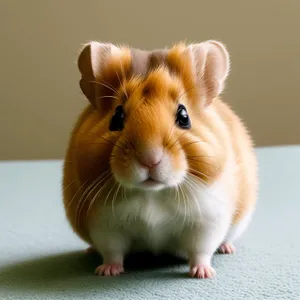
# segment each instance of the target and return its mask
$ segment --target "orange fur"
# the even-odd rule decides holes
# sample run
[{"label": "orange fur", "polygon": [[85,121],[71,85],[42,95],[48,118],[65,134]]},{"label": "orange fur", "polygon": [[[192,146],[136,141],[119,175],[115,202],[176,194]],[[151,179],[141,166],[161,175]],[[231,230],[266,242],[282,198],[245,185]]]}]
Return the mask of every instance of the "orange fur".
[{"label": "orange fur", "polygon": [[[107,179],[116,171],[126,175],[126,169],[131,159],[147,148],[163,144],[164,148],[171,156],[174,169],[183,169],[187,161],[189,172],[209,185],[215,182],[223,172],[228,157],[234,157],[236,165],[236,178],[238,182],[233,198],[235,213],[232,217],[233,224],[239,222],[255,204],[257,183],[256,178],[257,167],[252,142],[242,122],[230,108],[218,98],[206,99],[203,90],[206,86],[198,87],[193,72],[193,67],[184,44],[179,44],[171,49],[168,53],[165,64],[159,63],[153,58],[155,67],[142,77],[135,73],[131,66],[131,57],[128,48],[121,49],[122,55],[108,60],[101,73],[96,76],[85,77],[86,71],[83,66],[86,62],[82,58],[79,64],[83,75],[84,91],[91,103],[81,115],[71,135],[65,159],[63,184],[64,203],[68,218],[75,231],[87,242],[91,242],[87,230],[87,224],[93,213],[93,205],[101,206],[106,201],[112,201],[112,196],[105,197],[114,183],[114,179]],[[108,128],[115,106],[123,104],[126,117],[126,126],[122,132],[109,132]],[[174,116],[179,102],[186,105],[193,127],[185,132],[174,125]],[[93,182],[106,171],[107,178],[98,186],[93,186]],[[104,185],[103,196],[93,203],[95,196]]]}]

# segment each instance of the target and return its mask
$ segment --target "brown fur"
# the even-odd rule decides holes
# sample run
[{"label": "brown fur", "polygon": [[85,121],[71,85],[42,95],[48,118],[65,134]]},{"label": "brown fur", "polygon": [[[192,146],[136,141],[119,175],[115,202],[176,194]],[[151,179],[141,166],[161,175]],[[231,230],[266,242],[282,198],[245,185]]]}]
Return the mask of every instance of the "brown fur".
[{"label": "brown fur", "polygon": [[[111,170],[126,173],[126,168],[134,156],[145,149],[163,144],[172,157],[172,164],[175,169],[184,168],[185,156],[191,174],[210,184],[216,181],[224,169],[228,156],[234,156],[238,168],[235,175],[238,180],[234,201],[237,210],[231,221],[236,224],[256,203],[256,162],[252,142],[242,122],[229,107],[218,98],[208,98],[209,93],[214,87],[207,78],[198,85],[194,72],[194,67],[184,44],[178,44],[169,51],[144,52],[122,48],[120,57],[108,59],[98,75],[90,73],[91,66],[83,67],[91,58],[85,48],[78,62],[82,73],[81,88],[91,103],[80,116],[71,135],[65,159],[63,185],[64,202],[68,218],[75,231],[86,241],[90,242],[86,226],[92,212],[93,198],[106,181],[108,190],[115,182],[111,179],[104,180],[100,186],[93,189],[92,183],[107,170],[107,177],[111,175]],[[126,125],[123,132],[109,132],[108,128],[115,106],[123,104],[126,116]],[[192,128],[186,132],[174,126],[174,116],[179,102],[185,105],[191,118]],[[100,201],[111,201],[111,197],[102,197]],[[204,141],[199,143],[194,140]]]}]

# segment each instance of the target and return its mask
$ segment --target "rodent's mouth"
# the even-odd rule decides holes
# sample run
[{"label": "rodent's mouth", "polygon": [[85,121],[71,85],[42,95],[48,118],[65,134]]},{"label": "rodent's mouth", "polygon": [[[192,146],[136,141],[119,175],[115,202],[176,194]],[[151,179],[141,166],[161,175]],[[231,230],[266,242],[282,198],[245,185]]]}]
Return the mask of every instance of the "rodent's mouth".
[{"label": "rodent's mouth", "polygon": [[165,184],[163,182],[153,179],[151,177],[147,179],[141,182],[140,182],[138,186],[141,188],[148,189],[159,189],[165,186]]}]

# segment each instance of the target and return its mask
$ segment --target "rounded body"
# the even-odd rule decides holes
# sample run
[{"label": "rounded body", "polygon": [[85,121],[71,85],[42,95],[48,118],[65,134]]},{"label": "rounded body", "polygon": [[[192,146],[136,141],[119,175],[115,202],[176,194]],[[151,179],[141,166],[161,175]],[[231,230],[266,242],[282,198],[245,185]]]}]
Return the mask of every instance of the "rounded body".
[{"label": "rounded body", "polygon": [[[64,202],[67,216],[75,232],[103,256],[104,264],[95,270],[102,275],[118,275],[123,269],[123,259],[126,254],[133,251],[151,250],[155,253],[166,251],[188,257],[192,275],[200,278],[213,276],[214,271],[211,266],[211,257],[217,249],[225,253],[234,252],[232,243],[246,229],[255,208],[257,189],[257,164],[252,141],[243,123],[230,107],[218,97],[228,72],[229,64],[226,49],[219,43],[212,41],[187,47],[180,45],[167,52],[132,52],[109,45],[92,44],[87,53],[84,49],[79,60],[79,67],[82,74],[81,87],[91,103],[80,116],[71,135],[65,159],[63,185]],[[108,54],[112,52],[110,61],[97,70]],[[143,60],[143,65],[138,65]]]},{"label": "rounded body", "polygon": [[[224,148],[220,150],[227,153],[225,165],[218,179],[211,185],[206,184],[191,177],[189,182],[179,188],[171,188],[153,192],[146,190],[140,190],[117,188],[116,182],[112,179],[105,182],[106,186],[101,194],[102,200],[95,204],[87,217],[88,205],[103,186],[101,184],[87,191],[96,176],[92,176],[94,162],[84,161],[84,148],[77,143],[84,136],[89,136],[89,132],[97,133],[97,123],[98,113],[90,106],[84,111],[74,129],[65,160],[64,173],[64,201],[69,219],[75,231],[85,240],[96,248],[102,243],[107,244],[109,239],[115,236],[111,251],[116,247],[115,243],[120,243],[125,252],[135,250],[134,248],[151,250],[156,252],[169,250],[174,253],[186,250],[187,239],[192,239],[202,234],[202,230],[211,230],[205,227],[213,227],[215,238],[212,242],[214,250],[224,241],[233,242],[245,229],[255,208],[257,188],[257,164],[252,142],[245,128],[240,120],[228,106],[218,100],[210,106],[207,118],[216,125],[214,135],[224,130]],[[96,168],[103,169],[103,174],[109,167],[106,162],[100,161]],[[86,142],[91,147],[95,147],[92,142]],[[77,160],[77,155],[83,159]],[[84,197],[89,196],[89,201]],[[81,209],[81,214],[77,211]]]}]

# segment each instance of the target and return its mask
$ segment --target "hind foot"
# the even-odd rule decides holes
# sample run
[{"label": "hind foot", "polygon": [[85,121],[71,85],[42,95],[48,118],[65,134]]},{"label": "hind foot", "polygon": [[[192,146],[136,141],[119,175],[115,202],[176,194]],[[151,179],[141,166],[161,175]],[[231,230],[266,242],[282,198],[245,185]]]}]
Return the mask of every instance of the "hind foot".
[{"label": "hind foot", "polygon": [[97,251],[94,247],[90,246],[91,247],[86,248],[84,251],[85,254],[90,255],[88,254],[93,254],[97,253]]},{"label": "hind foot", "polygon": [[106,276],[115,276],[119,275],[124,272],[124,269],[122,264],[102,264],[96,268],[94,273],[97,275]]},{"label": "hind foot", "polygon": [[218,249],[218,251],[217,252],[221,254],[232,254],[236,252],[236,249],[235,248],[231,243],[225,242],[226,243],[222,243]]}]

